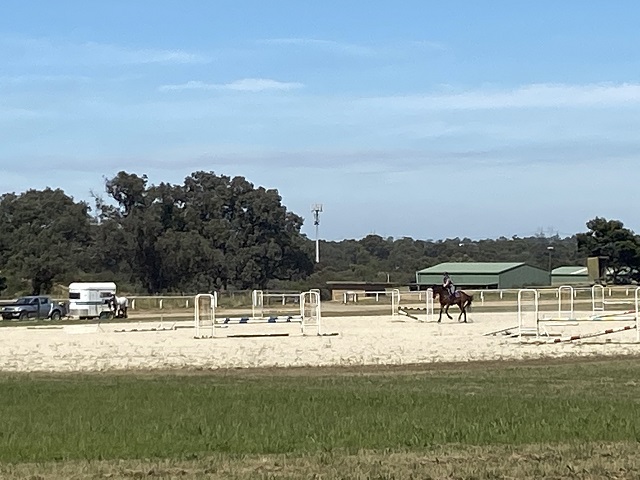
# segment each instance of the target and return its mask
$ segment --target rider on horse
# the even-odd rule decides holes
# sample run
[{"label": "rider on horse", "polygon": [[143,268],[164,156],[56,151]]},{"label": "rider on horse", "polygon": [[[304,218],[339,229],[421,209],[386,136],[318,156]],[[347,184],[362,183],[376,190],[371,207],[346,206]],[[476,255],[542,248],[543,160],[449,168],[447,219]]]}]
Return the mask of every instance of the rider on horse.
[{"label": "rider on horse", "polygon": [[455,297],[455,286],[452,281],[448,273],[446,272],[445,271],[443,278],[443,286],[447,291],[452,299]]}]

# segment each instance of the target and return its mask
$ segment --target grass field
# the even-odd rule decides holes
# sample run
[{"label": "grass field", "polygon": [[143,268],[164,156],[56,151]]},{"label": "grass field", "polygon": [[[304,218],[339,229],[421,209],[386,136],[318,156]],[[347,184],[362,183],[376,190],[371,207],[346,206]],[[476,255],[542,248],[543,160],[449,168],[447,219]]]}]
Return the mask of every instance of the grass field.
[{"label": "grass field", "polygon": [[637,358],[616,359],[580,359],[509,363],[482,363],[405,367],[232,370],[218,372],[55,375],[0,375],[0,478],[315,478],[413,478],[640,478],[640,458],[636,455],[640,433],[640,363]]}]

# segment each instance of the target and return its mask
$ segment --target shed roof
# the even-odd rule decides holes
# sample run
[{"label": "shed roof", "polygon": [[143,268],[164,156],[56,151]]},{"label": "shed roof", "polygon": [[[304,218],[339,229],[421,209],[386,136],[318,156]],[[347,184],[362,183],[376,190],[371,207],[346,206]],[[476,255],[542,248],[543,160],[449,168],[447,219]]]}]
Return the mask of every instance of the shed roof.
[{"label": "shed roof", "polygon": [[523,262],[467,262],[463,263],[455,262],[446,262],[419,271],[418,273],[437,274],[442,274],[445,272],[452,274],[500,274],[526,264]]},{"label": "shed roof", "polygon": [[552,275],[588,275],[588,271],[587,267],[581,266],[562,266],[552,270]]}]

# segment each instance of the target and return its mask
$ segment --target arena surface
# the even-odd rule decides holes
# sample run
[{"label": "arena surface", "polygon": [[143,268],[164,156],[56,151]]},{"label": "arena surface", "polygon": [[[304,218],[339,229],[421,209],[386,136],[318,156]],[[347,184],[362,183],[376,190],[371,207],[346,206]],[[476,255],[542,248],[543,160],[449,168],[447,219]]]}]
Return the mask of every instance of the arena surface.
[{"label": "arena surface", "polygon": [[[338,335],[301,337],[298,324],[239,325],[220,330],[222,334],[290,333],[290,336],[235,338],[194,339],[194,328],[161,331],[115,332],[124,328],[154,328],[160,325],[156,322],[116,324],[1,328],[0,333],[0,370],[10,372],[47,372],[96,371],[136,369],[214,369],[252,367],[405,364],[470,361],[524,359],[544,357],[607,355],[634,355],[640,353],[640,344],[634,343],[637,335],[634,330],[567,343],[539,345],[522,343],[505,335],[483,336],[488,332],[516,325],[516,315],[512,313],[472,313],[467,324],[446,319],[443,323],[419,322],[406,317],[377,316],[329,317],[321,319],[323,332]],[[593,321],[581,322],[579,326],[549,327],[549,331],[570,335],[587,333],[634,324],[633,322]],[[181,322],[182,327],[190,326],[192,322]],[[163,327],[169,327],[173,323],[165,321]]]}]

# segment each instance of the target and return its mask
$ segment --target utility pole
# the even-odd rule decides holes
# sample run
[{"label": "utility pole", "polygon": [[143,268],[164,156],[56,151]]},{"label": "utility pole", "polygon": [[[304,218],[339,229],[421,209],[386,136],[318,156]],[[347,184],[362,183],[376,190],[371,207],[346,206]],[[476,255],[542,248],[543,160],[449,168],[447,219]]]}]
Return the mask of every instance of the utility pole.
[{"label": "utility pole", "polygon": [[319,215],[323,210],[323,204],[312,204],[311,210],[314,216],[315,233],[316,241],[315,239],[316,247],[315,252],[316,256],[315,260],[317,264],[320,261],[319,256]]}]

